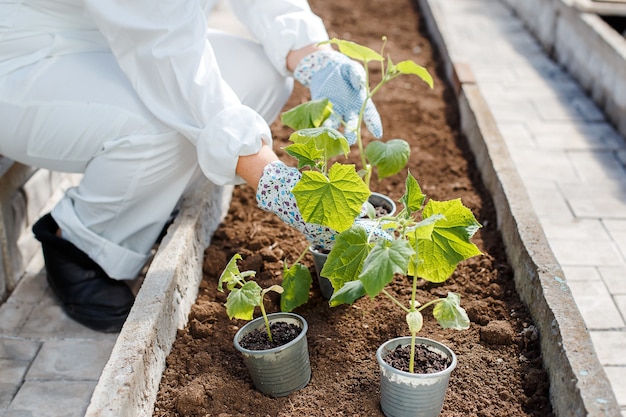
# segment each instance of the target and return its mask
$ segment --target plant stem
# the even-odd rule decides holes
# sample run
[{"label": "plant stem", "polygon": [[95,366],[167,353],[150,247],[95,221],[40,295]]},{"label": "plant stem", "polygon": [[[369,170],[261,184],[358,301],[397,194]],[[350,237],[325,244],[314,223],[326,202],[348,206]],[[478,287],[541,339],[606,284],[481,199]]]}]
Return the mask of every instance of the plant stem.
[{"label": "plant stem", "polygon": [[[413,272],[411,301],[410,308],[411,312],[416,310],[415,303],[416,305],[417,279],[418,281],[419,250],[418,241],[416,238],[415,243],[415,252],[413,264]],[[415,343],[416,333],[411,331],[411,347],[409,367],[409,372],[414,373],[415,351]],[[416,311],[420,311],[422,307]]]},{"label": "plant stem", "polygon": [[411,336],[411,349],[410,353],[409,370],[410,373],[414,373],[415,357],[416,333],[412,331]]},{"label": "plant stem", "polygon": [[445,299],[440,298],[429,301],[425,304],[420,306],[417,310],[418,311],[420,311],[432,305],[443,301]]},{"label": "plant stem", "polygon": [[411,311],[407,308],[394,297],[385,289],[383,289],[382,292],[385,295],[389,298],[397,305],[403,310],[407,313],[408,313]]},{"label": "plant stem", "polygon": [[294,263],[294,265],[300,263],[301,260],[305,257],[308,252],[308,247],[306,247],[296,260]]},{"label": "plant stem", "polygon": [[263,300],[261,300],[260,307],[261,311],[265,324],[266,329],[268,336],[269,341],[273,343],[273,339],[270,328],[270,324],[264,307]]}]

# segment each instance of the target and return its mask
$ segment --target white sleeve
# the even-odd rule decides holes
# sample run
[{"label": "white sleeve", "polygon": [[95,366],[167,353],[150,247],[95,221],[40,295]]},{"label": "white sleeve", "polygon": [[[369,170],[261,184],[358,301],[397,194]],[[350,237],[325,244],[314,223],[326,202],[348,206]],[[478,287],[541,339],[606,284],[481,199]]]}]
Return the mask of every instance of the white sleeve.
[{"label": "white sleeve", "polygon": [[322,19],[312,12],[307,0],[228,0],[234,13],[256,39],[261,43],[267,56],[278,71],[283,75],[290,75],[286,65],[286,57],[291,50],[296,50],[308,45],[328,40],[328,35]]},{"label": "white sleeve", "polygon": [[85,0],[86,10],[108,42],[120,66],[145,104],[157,118],[184,135],[197,147],[199,164],[206,176],[216,184],[237,183],[244,181],[235,174],[236,164],[239,156],[253,154],[259,151],[263,140],[271,146],[271,134],[268,124],[254,110],[241,104],[236,95],[222,78],[211,46],[207,40],[207,25],[205,16],[199,2],[186,0],[171,0],[158,2],[147,0]]}]

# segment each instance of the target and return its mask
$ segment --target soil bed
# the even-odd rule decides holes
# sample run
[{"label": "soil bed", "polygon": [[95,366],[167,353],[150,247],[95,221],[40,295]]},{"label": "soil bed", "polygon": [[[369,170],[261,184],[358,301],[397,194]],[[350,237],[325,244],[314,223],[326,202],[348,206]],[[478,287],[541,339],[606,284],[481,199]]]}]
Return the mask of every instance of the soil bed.
[{"label": "soil bed", "polygon": [[[538,335],[527,310],[515,291],[513,277],[496,224],[493,202],[482,184],[471,153],[460,132],[457,105],[453,92],[443,81],[441,63],[432,48],[419,13],[409,0],[373,0],[366,2],[347,0],[311,0],[311,6],[326,22],[331,36],[355,41],[379,50],[382,35],[389,37],[387,49],[394,60],[412,59],[429,69],[435,80],[435,88],[430,90],[416,77],[402,77],[385,86],[375,100],[383,121],[386,139],[402,138],[410,142],[412,153],[408,168],[417,179],[427,197],[439,200],[461,198],[483,226],[473,240],[485,254],[463,262],[449,280],[442,284],[419,283],[418,300],[424,302],[452,291],[459,293],[472,323],[467,331],[441,330],[427,310],[420,336],[442,341],[457,354],[458,366],[452,373],[442,416],[447,417],[553,416],[548,396],[549,385],[540,355]],[[284,398],[268,398],[255,390],[239,354],[233,346],[233,337],[244,322],[228,319],[224,305],[226,295],[216,290],[218,278],[233,253],[242,254],[241,270],[256,269],[258,282],[264,287],[280,283],[284,259],[290,264],[309,246],[301,234],[284,224],[275,215],[258,210],[251,187],[241,186],[235,189],[229,213],[205,252],[204,275],[198,299],[192,309],[186,328],[179,331],[162,377],[153,416],[277,417],[332,416],[371,417],[382,416],[379,405],[379,371],[375,356],[377,347],[390,338],[408,335],[404,314],[386,298],[363,298],[353,305],[330,308],[321,295],[316,280],[311,289],[309,302],[295,311],[307,320],[312,379],[307,387]],[[371,185],[374,189],[397,200],[404,191],[405,172]],[[282,159],[292,166],[295,162],[281,151],[291,131],[274,122],[275,147]],[[389,290],[408,300],[410,289],[399,276]],[[287,107],[308,100],[308,92],[297,85]],[[279,311],[279,298],[273,294],[265,298],[268,312]],[[306,262],[315,277],[312,256],[307,255]],[[355,149],[350,157],[357,162]]]}]

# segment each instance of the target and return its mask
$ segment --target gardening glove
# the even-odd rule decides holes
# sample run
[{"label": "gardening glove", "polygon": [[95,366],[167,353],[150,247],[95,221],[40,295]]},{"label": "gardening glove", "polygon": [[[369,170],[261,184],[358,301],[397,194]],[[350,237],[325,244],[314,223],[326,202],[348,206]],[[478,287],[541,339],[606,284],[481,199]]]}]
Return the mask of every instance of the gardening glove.
[{"label": "gardening glove", "polygon": [[[295,168],[286,166],[282,161],[274,161],[265,167],[257,189],[256,199],[259,207],[266,211],[275,213],[282,221],[302,232],[311,244],[321,249],[330,250],[334,244],[337,232],[327,227],[318,224],[306,223],[302,218],[294,196],[291,191],[301,177],[301,173]],[[368,219],[357,219],[356,222],[362,225],[368,233],[372,233],[374,238],[392,239],[387,233],[375,226],[375,223]]]},{"label": "gardening glove", "polygon": [[[339,52],[331,50],[321,50],[312,53],[303,58],[294,71],[294,76],[304,87],[309,87],[312,100],[327,98],[333,104],[333,114],[323,125],[337,129],[341,124],[338,117],[342,118],[346,125],[343,133],[351,146],[356,142],[355,130],[357,126],[359,113],[366,98],[365,71],[362,65]],[[381,138],[383,133],[380,116],[373,102],[368,100],[365,110],[363,119],[368,130],[377,138]]]},{"label": "gardening glove", "polygon": [[322,225],[304,222],[297,206],[295,198],[291,191],[301,177],[301,173],[295,168],[289,167],[280,161],[274,161],[266,166],[260,179],[257,190],[256,199],[259,207],[266,211],[272,212],[278,216],[282,221],[302,232],[310,243],[322,249],[331,250],[337,232]]}]

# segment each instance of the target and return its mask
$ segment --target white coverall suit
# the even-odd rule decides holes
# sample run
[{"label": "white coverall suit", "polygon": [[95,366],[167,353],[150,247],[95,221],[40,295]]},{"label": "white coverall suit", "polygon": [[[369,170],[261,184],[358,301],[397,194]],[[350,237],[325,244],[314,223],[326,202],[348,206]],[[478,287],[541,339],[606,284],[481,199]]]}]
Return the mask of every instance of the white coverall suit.
[{"label": "white coverall suit", "polygon": [[210,181],[220,185],[244,182],[235,173],[238,156],[256,154],[263,141],[272,144],[268,124],[277,116],[292,91],[293,81],[285,65],[288,52],[329,38],[323,24],[304,0],[229,0],[230,7],[259,43],[207,29],[207,17],[212,5],[198,0],[0,0],[0,154],[23,163],[56,171],[85,173],[79,186],[69,190],[51,213],[67,239],[90,256],[113,279],[135,279],[162,227],[199,167]]}]

